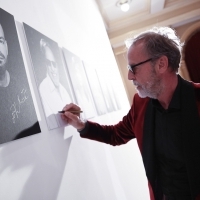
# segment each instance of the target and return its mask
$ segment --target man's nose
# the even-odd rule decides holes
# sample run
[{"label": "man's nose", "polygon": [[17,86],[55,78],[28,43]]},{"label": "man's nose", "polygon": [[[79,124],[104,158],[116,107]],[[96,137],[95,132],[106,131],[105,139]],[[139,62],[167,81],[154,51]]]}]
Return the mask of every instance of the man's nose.
[{"label": "man's nose", "polygon": [[135,80],[136,78],[134,73],[129,70],[128,73],[128,80]]}]

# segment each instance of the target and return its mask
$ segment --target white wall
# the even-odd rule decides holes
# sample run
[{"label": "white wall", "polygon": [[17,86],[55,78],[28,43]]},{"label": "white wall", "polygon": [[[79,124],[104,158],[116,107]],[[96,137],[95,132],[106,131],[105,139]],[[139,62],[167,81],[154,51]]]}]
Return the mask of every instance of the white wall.
[{"label": "white wall", "polygon": [[131,141],[127,144],[119,147],[113,147],[93,141],[80,138],[79,134],[71,127],[67,127],[49,131],[48,130],[41,104],[27,50],[22,29],[22,22],[24,22],[52,39],[58,43],[60,47],[64,47],[76,54],[83,60],[94,65],[94,67],[104,69],[105,73],[109,73],[111,78],[115,80],[120,92],[120,96],[123,97],[124,105],[122,110],[92,119],[94,121],[106,124],[112,124],[118,122],[129,109],[129,104],[124,91],[116,63],[103,23],[96,5],[93,0],[28,0],[0,0],[0,7],[15,16],[16,23],[28,78],[30,85],[42,133],[0,145],[0,199],[5,200],[92,200],[144,200],[149,199],[146,180],[140,154],[135,141]]}]

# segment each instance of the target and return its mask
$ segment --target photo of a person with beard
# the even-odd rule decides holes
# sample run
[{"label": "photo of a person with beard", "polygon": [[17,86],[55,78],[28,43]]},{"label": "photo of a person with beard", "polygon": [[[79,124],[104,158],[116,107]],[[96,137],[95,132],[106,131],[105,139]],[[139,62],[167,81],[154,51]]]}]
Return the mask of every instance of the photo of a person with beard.
[{"label": "photo of a person with beard", "polygon": [[41,132],[31,94],[24,64],[21,51],[16,28],[15,23],[14,17],[10,14],[2,9],[0,9],[0,108],[1,112],[0,119],[0,144],[4,143]]}]

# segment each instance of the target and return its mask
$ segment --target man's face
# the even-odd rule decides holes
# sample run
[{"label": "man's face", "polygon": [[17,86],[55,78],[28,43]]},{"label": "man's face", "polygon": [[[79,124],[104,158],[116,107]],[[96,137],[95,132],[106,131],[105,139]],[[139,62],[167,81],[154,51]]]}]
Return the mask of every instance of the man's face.
[{"label": "man's face", "polygon": [[59,85],[59,75],[56,61],[55,60],[54,56],[50,48],[48,47],[46,47],[45,55],[46,59],[47,72],[55,86],[56,87],[60,86]]},{"label": "man's face", "polygon": [[[128,79],[133,81],[133,83],[135,86],[138,93],[141,98],[149,97],[152,98],[157,99],[161,92],[162,88],[161,79],[157,73],[156,74],[155,66],[152,66],[152,62],[150,61],[140,65],[135,68],[134,73],[129,70],[128,75]],[[140,43],[130,47],[130,48],[128,52],[128,64],[130,65],[134,65],[138,63],[142,62],[150,58],[144,52],[143,44],[141,43]]]},{"label": "man's face", "polygon": [[0,69],[1,71],[4,67],[7,60],[8,52],[7,42],[6,41],[4,35],[3,29],[0,23]]}]

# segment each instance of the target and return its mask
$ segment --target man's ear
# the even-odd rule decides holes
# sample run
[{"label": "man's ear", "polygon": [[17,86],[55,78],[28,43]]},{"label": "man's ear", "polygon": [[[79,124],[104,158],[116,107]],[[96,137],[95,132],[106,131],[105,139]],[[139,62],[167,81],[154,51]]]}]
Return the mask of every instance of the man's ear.
[{"label": "man's ear", "polygon": [[158,69],[159,73],[164,73],[168,68],[168,60],[167,56],[161,56],[158,61]]}]

